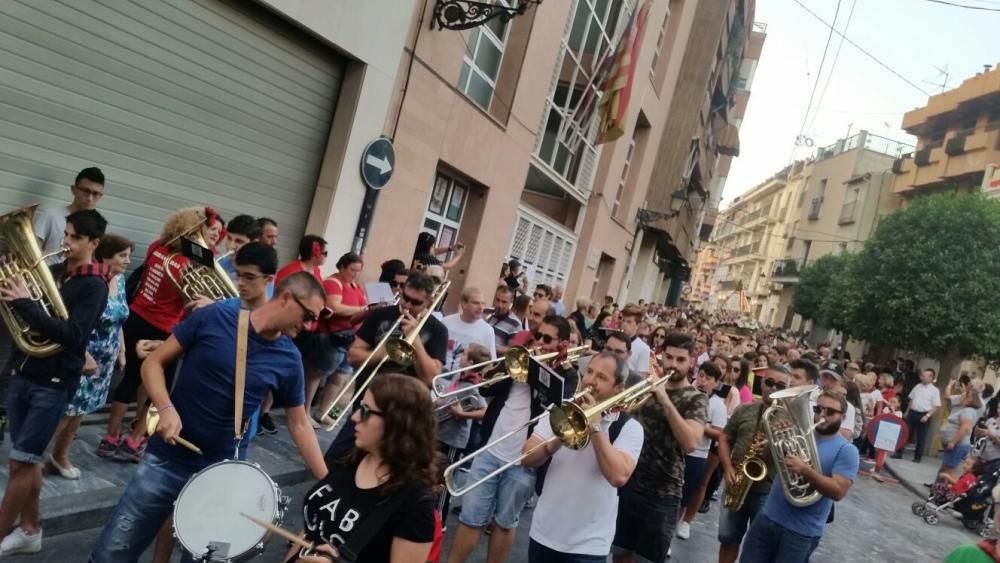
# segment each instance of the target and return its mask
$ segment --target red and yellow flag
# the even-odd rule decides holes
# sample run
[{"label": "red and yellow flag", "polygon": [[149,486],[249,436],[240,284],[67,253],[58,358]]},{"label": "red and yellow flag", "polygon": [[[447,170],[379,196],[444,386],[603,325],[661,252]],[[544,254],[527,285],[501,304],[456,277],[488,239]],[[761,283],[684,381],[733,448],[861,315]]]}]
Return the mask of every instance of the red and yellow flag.
[{"label": "red and yellow flag", "polygon": [[646,0],[635,15],[617,49],[608,75],[601,87],[603,94],[598,106],[600,121],[596,145],[615,140],[624,134],[624,123],[634,81],[635,69],[650,4],[650,0]]}]

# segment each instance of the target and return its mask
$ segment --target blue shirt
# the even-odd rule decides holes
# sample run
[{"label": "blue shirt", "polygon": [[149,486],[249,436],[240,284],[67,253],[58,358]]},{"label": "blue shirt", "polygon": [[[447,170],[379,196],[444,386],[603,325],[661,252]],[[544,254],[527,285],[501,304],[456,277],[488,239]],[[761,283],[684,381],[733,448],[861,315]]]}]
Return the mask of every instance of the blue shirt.
[{"label": "blue shirt", "polygon": [[[166,445],[157,434],[150,439],[148,449],[161,458],[199,467],[234,457],[234,392],[237,321],[240,308],[239,299],[227,299],[200,309],[174,328],[173,333],[183,349],[184,353],[171,400],[183,423],[181,435],[201,449],[205,455],[199,456],[182,447]],[[243,414],[243,420],[250,419],[270,390],[277,406],[293,407],[304,405],[304,377],[300,354],[290,338],[283,335],[275,340],[266,340],[257,334],[251,322],[249,329]]]},{"label": "blue shirt", "polygon": [[[807,507],[793,507],[785,497],[780,480],[775,478],[763,511],[771,520],[796,533],[810,537],[818,537],[822,535],[833,504],[833,499],[823,496],[819,502]],[[860,462],[857,449],[840,435],[837,434],[829,438],[817,436],[816,442],[823,475],[828,477],[840,475],[854,482]]]}]

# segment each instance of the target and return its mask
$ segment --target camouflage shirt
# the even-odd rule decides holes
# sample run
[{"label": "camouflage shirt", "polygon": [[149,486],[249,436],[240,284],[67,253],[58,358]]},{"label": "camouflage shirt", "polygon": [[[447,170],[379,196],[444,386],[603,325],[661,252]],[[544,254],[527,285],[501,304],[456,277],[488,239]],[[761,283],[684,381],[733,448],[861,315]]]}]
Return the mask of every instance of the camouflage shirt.
[{"label": "camouflage shirt", "polygon": [[[734,469],[739,473],[739,465],[742,461],[757,426],[758,420],[765,407],[760,399],[753,402],[736,407],[723,431],[728,437],[732,452],[732,461]],[[770,490],[775,472],[770,456],[765,448],[760,457],[766,463],[768,470],[767,476],[762,480],[753,484],[750,490],[755,493],[766,493]]]},{"label": "camouflage shirt", "polygon": [[[661,405],[652,396],[634,416],[642,425],[646,436],[638,462],[628,485],[635,493],[662,498],[681,498],[686,454],[676,439]],[[667,390],[668,396],[682,417],[687,420],[694,420],[704,425],[707,419],[707,396],[692,385],[677,390]]]}]

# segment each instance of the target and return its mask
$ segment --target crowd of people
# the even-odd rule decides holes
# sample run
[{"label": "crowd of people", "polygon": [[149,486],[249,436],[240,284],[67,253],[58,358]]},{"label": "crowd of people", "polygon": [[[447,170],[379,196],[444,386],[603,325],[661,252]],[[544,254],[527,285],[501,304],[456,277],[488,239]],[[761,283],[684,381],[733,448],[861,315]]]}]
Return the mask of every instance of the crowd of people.
[{"label": "crowd of people", "polygon": [[[50,316],[17,278],[0,284],[0,299],[40,336],[61,346],[54,355],[40,356],[18,351],[7,365],[11,472],[0,510],[0,555],[40,551],[39,495],[45,466],[61,479],[81,478],[68,453],[83,416],[111,403],[109,423],[96,455],[139,465],[90,554],[93,562],[135,561],[156,541],[156,561],[167,561],[173,549],[171,510],[186,483],[201,470],[227,460],[253,459],[255,435],[287,431],[316,482],[304,499],[303,516],[292,515],[283,522],[315,547],[291,547],[285,561],[320,562],[349,553],[358,561],[439,562],[453,492],[460,487],[461,505],[447,561],[465,562],[488,533],[488,560],[571,561],[661,562],[670,556],[672,541],[690,539],[691,524],[719,501],[718,561],[808,561],[857,475],[860,455],[874,453],[863,428],[881,412],[906,418],[916,442],[916,460],[925,452],[928,423],[941,404],[931,369],[919,373],[902,358],[890,367],[856,361],[825,343],[810,348],[799,334],[737,328],[729,317],[652,303],[563,302],[563,287],[531,283],[517,259],[504,264],[495,288],[464,287],[447,307],[442,283],[462,256],[462,245],[442,247],[426,232],[401,257],[381,264],[378,281],[388,285],[390,299],[369,303],[364,258],[349,251],[338,257],[329,276],[322,275],[328,256],[326,240],[310,233],[301,238],[296,260],[278,268],[276,221],[241,214],[227,222],[210,207],[183,208],[167,218],[140,265],[126,278],[133,243],[112,233],[98,209],[106,184],[100,170],[88,167],[75,178],[68,207],[37,212],[33,228],[43,251],[56,253],[50,266],[68,315]],[[1000,465],[1000,433],[996,398],[983,405],[984,386],[969,381],[956,383],[942,470],[958,483],[974,437],[991,437],[983,456]],[[777,460],[759,437],[774,393],[815,385],[809,404],[817,425],[803,430],[816,443],[816,460],[792,452]],[[215,264],[237,288],[236,296],[189,295],[182,279],[202,267],[184,251],[188,240],[199,240],[217,255]],[[499,376],[511,366],[503,358],[521,349],[556,357],[544,365],[546,383]],[[549,419],[570,401],[589,414],[583,443],[565,443]],[[511,555],[519,518],[534,503],[528,554]],[[644,385],[642,400],[626,408],[586,409]],[[815,495],[808,503],[791,502],[778,466]],[[409,336],[409,359],[401,363],[383,345],[388,336]],[[324,454],[315,430],[339,418],[344,421]],[[766,475],[748,485],[744,473],[751,456],[765,464]],[[354,373],[361,365],[383,365],[376,375]],[[577,362],[566,356],[580,345],[590,352]],[[155,434],[146,436],[149,412],[158,417]],[[112,374],[119,368],[123,376],[112,390]],[[135,404],[136,417],[127,425],[128,408]]]}]

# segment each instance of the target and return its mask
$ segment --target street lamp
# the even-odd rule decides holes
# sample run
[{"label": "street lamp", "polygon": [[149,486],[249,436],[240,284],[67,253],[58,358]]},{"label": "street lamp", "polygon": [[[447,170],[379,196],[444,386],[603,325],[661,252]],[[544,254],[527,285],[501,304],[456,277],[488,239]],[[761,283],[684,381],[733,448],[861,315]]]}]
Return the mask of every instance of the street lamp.
[{"label": "street lamp", "polygon": [[499,0],[487,1],[465,0],[436,0],[434,11],[434,19],[441,29],[464,30],[480,26],[493,19],[499,18],[506,22],[518,15],[523,15],[530,6],[541,4],[542,0]]},{"label": "street lamp", "polygon": [[636,235],[638,234],[638,230],[645,227],[652,222],[663,219],[670,219],[680,214],[685,204],[689,204],[689,200],[686,189],[682,188],[674,192],[671,198],[670,205],[671,211],[667,213],[649,210],[641,207],[637,212],[637,224]]}]

